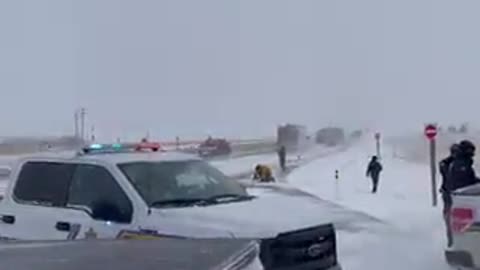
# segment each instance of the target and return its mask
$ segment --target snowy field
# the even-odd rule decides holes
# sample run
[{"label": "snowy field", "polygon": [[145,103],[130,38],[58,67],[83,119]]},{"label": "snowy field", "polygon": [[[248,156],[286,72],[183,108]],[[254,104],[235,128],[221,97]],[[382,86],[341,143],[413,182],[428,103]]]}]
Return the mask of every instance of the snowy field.
[{"label": "snowy field", "polygon": [[[400,270],[409,269],[450,269],[445,262],[443,255],[443,248],[445,244],[445,236],[443,222],[441,215],[441,207],[433,208],[431,204],[429,172],[428,167],[422,164],[417,164],[394,158],[392,150],[385,148],[383,160],[384,170],[380,183],[379,194],[370,194],[370,181],[365,177],[366,166],[373,149],[370,143],[364,143],[355,146],[344,152],[328,156],[328,158],[319,159],[295,171],[289,175],[288,180],[291,184],[299,188],[345,208],[346,212],[353,211],[361,213],[372,218],[370,226],[358,231],[345,230],[338,227],[339,255],[344,269],[355,270],[369,269],[373,270],[396,269]],[[333,172],[338,169],[340,173],[339,180],[335,180]]]}]

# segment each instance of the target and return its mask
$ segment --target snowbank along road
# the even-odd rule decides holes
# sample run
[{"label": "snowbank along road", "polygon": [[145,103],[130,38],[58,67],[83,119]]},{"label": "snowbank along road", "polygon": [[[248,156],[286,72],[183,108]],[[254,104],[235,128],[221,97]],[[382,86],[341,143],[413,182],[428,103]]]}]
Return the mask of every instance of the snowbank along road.
[{"label": "snowbank along road", "polygon": [[[413,163],[400,159],[394,158],[393,150],[388,146],[384,146],[382,162],[384,167],[380,182],[378,194],[371,194],[370,180],[365,177],[366,166],[374,149],[373,143],[367,142],[355,145],[346,151],[331,155],[326,158],[317,160],[303,167],[296,170],[289,175],[288,180],[292,185],[333,203],[345,210],[346,215],[354,216],[350,211],[357,213],[358,221],[370,220],[367,226],[363,225],[354,230],[343,229],[341,224],[337,224],[339,245],[340,260],[345,269],[368,269],[372,270],[395,269],[401,270],[408,269],[450,269],[445,262],[443,252],[445,244],[445,235],[443,222],[441,214],[441,206],[433,208],[431,204],[429,168],[422,163]],[[339,180],[335,179],[334,174],[335,170],[339,170]]]}]

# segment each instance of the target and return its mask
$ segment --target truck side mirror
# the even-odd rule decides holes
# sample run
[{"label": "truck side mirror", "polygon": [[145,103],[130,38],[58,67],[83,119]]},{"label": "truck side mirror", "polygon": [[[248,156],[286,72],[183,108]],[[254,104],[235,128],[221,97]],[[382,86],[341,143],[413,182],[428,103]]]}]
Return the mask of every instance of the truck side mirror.
[{"label": "truck side mirror", "polygon": [[108,221],[120,223],[128,223],[132,220],[131,219],[130,215],[128,214],[123,213],[121,209],[116,205],[113,203],[105,201],[102,201],[95,204],[92,210],[92,218],[98,220]]},{"label": "truck side mirror", "polygon": [[10,167],[8,166],[0,166],[0,178],[4,178],[9,177],[12,171]]}]

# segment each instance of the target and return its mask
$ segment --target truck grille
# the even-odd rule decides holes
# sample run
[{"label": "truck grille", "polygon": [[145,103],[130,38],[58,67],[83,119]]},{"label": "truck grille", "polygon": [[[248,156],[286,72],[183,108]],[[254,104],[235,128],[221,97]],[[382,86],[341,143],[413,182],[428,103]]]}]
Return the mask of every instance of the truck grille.
[{"label": "truck grille", "polygon": [[261,250],[260,257],[264,266],[265,270],[321,270],[328,269],[337,265],[336,243],[335,230],[332,224],[296,231],[281,234],[272,239],[263,239],[260,246]]}]

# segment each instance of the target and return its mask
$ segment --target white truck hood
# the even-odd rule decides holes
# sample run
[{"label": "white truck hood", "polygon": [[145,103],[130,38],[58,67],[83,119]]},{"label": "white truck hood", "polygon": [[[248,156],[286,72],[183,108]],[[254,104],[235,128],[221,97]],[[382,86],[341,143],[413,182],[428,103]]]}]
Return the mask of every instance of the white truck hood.
[{"label": "white truck hood", "polygon": [[252,195],[257,195],[255,199],[248,201],[227,203],[209,206],[201,206],[184,208],[154,209],[148,219],[145,229],[154,230],[167,235],[181,235],[186,237],[199,238],[231,237],[236,238],[267,238],[274,237],[280,233],[297,230],[339,221],[346,216],[341,210],[317,198],[286,187],[273,187],[253,188],[249,190]]}]

